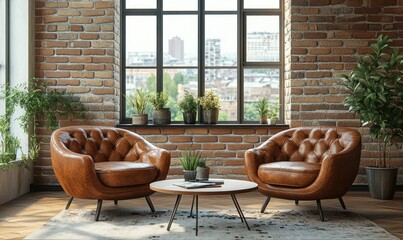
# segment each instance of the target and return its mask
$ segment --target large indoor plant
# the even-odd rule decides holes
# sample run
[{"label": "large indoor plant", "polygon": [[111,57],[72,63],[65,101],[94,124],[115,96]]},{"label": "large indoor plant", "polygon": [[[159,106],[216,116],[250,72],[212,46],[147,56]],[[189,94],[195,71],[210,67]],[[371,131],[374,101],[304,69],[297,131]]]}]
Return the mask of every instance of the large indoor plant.
[{"label": "large indoor plant", "polygon": [[194,124],[196,123],[196,119],[198,107],[198,100],[193,94],[186,91],[184,96],[182,97],[178,103],[179,108],[180,110],[183,114],[184,123],[187,124]]},{"label": "large indoor plant", "polygon": [[199,98],[199,102],[202,107],[203,111],[203,117],[204,123],[209,124],[217,124],[218,122],[219,112],[221,105],[221,101],[220,97],[215,94],[213,90],[209,90],[205,95]]},{"label": "large indoor plant", "polygon": [[148,93],[138,89],[136,89],[135,93],[131,95],[125,96],[128,101],[132,107],[136,110],[136,113],[132,114],[132,124],[135,125],[147,125],[148,123],[148,114],[146,113],[146,109],[148,101],[147,97]]},{"label": "large indoor plant", "polygon": [[399,139],[403,139],[403,84],[402,80],[403,54],[398,52],[397,48],[391,48],[389,44],[393,41],[387,36],[380,35],[371,47],[372,53],[364,55],[358,59],[357,67],[348,75],[341,75],[343,85],[349,90],[349,94],[346,96],[345,103],[350,107],[349,110],[357,114],[364,126],[368,126],[370,135],[374,139],[378,142],[379,155],[379,159],[374,167],[367,167],[368,183],[371,196],[378,199],[392,199],[394,195],[397,175],[397,168],[390,166],[390,160],[389,151],[392,146],[399,143]]},{"label": "large indoor plant", "polygon": [[155,94],[149,94],[148,97],[149,102],[152,104],[154,109],[152,114],[153,118],[154,125],[169,124],[171,123],[171,114],[170,109],[165,107],[165,106],[168,102],[168,96],[166,93],[162,92],[158,92]]}]

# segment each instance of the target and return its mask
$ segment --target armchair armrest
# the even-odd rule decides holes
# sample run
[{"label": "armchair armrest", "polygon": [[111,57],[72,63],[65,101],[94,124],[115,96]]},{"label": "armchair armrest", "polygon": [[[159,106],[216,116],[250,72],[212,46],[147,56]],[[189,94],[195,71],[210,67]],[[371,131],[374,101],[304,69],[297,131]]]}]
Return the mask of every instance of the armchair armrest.
[{"label": "armchair armrest", "polygon": [[258,147],[250,149],[245,152],[245,166],[247,174],[250,180],[255,182],[259,184],[260,180],[257,175],[258,170],[260,165],[266,163],[274,162],[278,153],[279,153],[278,147],[277,143],[276,143],[272,141],[268,140]]}]

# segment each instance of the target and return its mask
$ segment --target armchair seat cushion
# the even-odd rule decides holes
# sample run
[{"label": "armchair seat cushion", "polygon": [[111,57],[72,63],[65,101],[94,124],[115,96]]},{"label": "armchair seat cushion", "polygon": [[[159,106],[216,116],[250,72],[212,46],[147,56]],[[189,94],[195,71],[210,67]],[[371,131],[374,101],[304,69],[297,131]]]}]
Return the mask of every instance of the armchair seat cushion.
[{"label": "armchair seat cushion", "polygon": [[317,177],[320,171],[321,165],[317,163],[309,163],[301,161],[282,161],[278,162],[275,162],[263,164],[259,166],[258,171],[258,176],[261,181],[267,184],[274,185],[289,187],[294,187],[299,188],[306,187],[313,183]]},{"label": "armchair seat cushion", "polygon": [[100,162],[94,163],[96,172],[98,177],[103,184],[109,187],[121,187],[148,184],[155,180],[158,174],[158,169],[153,164],[147,163],[134,162],[124,161],[108,161],[104,162]]}]

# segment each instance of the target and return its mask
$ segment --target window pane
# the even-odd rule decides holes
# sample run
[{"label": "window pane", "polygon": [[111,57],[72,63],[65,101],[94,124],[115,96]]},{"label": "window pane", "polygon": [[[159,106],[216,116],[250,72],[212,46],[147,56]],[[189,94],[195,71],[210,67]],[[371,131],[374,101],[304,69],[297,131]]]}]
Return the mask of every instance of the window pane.
[{"label": "window pane", "polygon": [[279,103],[279,69],[273,68],[257,68],[253,69],[245,69],[244,72],[244,121],[259,121],[259,116],[256,105],[259,99],[263,97],[267,97],[271,103]]},{"label": "window pane", "polygon": [[155,9],[156,7],[156,0],[126,0],[126,8],[129,9]]},{"label": "window pane", "polygon": [[219,95],[221,99],[221,109],[219,115],[219,121],[237,121],[237,70],[235,69],[221,68],[223,69],[206,69],[205,74],[205,92],[211,89]]},{"label": "window pane", "polygon": [[182,112],[178,109],[178,102],[186,91],[193,93],[197,98],[198,88],[198,73],[197,69],[164,69],[163,86],[163,91],[168,94],[169,98],[168,104],[167,104],[171,111],[171,117],[172,121],[183,121],[183,116]]},{"label": "window pane", "polygon": [[152,16],[128,16],[126,19],[127,23],[126,30],[126,66],[156,66],[156,17]]},{"label": "window pane", "polygon": [[206,15],[205,20],[205,66],[237,66],[237,15]]},{"label": "window pane", "polygon": [[[156,92],[156,69],[145,69],[126,69],[126,96],[133,96],[136,90],[139,89],[148,92]],[[126,101],[126,117],[130,117],[135,111],[128,101]],[[152,111],[152,106],[147,106],[147,112],[150,118]]]},{"label": "window pane", "polygon": [[247,51],[246,55],[247,57],[247,61],[255,62],[272,61],[279,61],[280,57],[279,44],[279,16],[247,16]]},{"label": "window pane", "polygon": [[221,1],[213,0],[205,0],[205,10],[208,11],[215,11],[219,10],[230,11],[236,11],[237,9],[237,0],[219,0]]},{"label": "window pane", "polygon": [[197,11],[198,9],[198,1],[196,0],[163,0],[163,10],[166,11],[187,10],[190,11]]},{"label": "window pane", "polygon": [[279,0],[244,0],[244,8],[254,9],[269,8],[274,9],[278,9],[279,7]]},{"label": "window pane", "polygon": [[165,15],[163,20],[164,22],[164,36],[163,40],[164,46],[164,66],[197,66],[198,37],[197,15]]}]

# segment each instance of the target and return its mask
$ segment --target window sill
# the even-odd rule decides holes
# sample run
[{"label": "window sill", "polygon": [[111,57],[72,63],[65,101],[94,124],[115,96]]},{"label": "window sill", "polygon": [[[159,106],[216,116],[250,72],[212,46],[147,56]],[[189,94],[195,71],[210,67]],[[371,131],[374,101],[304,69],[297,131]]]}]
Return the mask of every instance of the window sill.
[{"label": "window sill", "polygon": [[151,124],[145,125],[121,124],[119,124],[115,127],[128,128],[234,128],[238,129],[245,128],[280,128],[284,129],[285,128],[289,128],[289,125],[285,124],[277,124],[273,125],[263,124],[236,124],[238,123],[230,124],[232,123],[224,124],[188,124],[172,123],[174,124],[158,125]]}]

